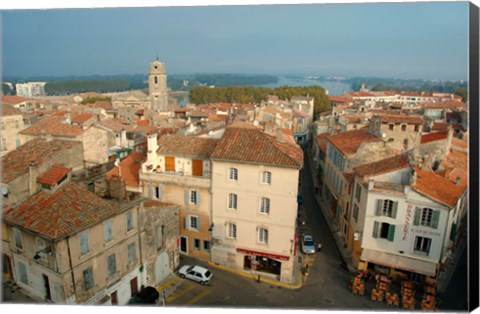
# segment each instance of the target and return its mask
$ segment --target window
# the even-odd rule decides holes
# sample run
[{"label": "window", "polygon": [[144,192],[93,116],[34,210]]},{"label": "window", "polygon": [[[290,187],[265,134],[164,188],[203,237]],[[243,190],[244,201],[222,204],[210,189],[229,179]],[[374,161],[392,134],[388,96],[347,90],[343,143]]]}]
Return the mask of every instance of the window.
[{"label": "window", "polygon": [[383,215],[391,217],[392,216],[393,204],[394,202],[390,200],[384,200],[383,203],[383,207],[382,211]]},{"label": "window", "polygon": [[267,214],[269,214],[270,206],[270,199],[268,198],[263,197],[262,196],[261,201],[260,213]]},{"label": "window", "polygon": [[135,243],[132,243],[128,245],[127,249],[128,253],[128,257],[129,263],[130,264],[136,261],[136,248]]},{"label": "window", "polygon": [[394,124],[389,124],[389,130],[392,131],[394,130]]},{"label": "window", "polygon": [[196,205],[200,204],[200,193],[197,192],[199,191],[191,190],[185,190],[185,204],[188,205],[192,205],[192,204]]},{"label": "window", "polygon": [[238,169],[236,168],[230,168],[229,173],[229,179],[234,181],[238,181]]},{"label": "window", "polygon": [[14,238],[14,242],[17,249],[23,250],[23,248],[22,235],[20,230],[16,228],[13,228]]},{"label": "window", "polygon": [[417,132],[419,131],[419,125],[415,125],[414,127],[414,131]]},{"label": "window", "polygon": [[232,193],[230,193],[229,196],[228,208],[231,209],[235,209],[236,211],[237,207],[237,195]]},{"label": "window", "polygon": [[405,132],[406,130],[406,124],[402,124],[401,127],[401,131]]},{"label": "window", "polygon": [[414,225],[419,225],[433,228],[437,229],[439,221],[440,211],[431,209],[432,208],[422,208],[416,207],[415,212],[414,221]]},{"label": "window", "polygon": [[91,266],[89,267],[83,271],[83,289],[87,291],[94,287],[94,284],[93,269]]},{"label": "window", "polygon": [[228,238],[236,239],[237,233],[237,231],[236,224],[232,223],[229,223],[228,226]]},{"label": "window", "polygon": [[262,183],[265,184],[269,184],[270,186],[271,182],[271,172],[267,171],[263,171],[262,174]]},{"label": "window", "polygon": [[80,253],[81,255],[85,254],[89,252],[88,234],[88,232],[86,231],[84,231],[79,234],[80,239]]},{"label": "window", "polygon": [[198,217],[197,216],[193,216],[189,215],[185,217],[185,229],[192,231],[199,231],[200,227],[200,222]]},{"label": "window", "polygon": [[203,250],[209,252],[210,250],[210,241],[205,241],[204,239],[203,244]]},{"label": "window", "polygon": [[116,265],[116,261],[115,254],[114,254],[107,256],[107,260],[108,276],[110,277],[114,275],[117,271]]},{"label": "window", "polygon": [[356,223],[358,220],[358,214],[359,206],[358,208],[357,204],[354,205],[353,216]]},{"label": "window", "polygon": [[156,75],[154,78],[154,83],[157,84],[158,82],[158,78]]},{"label": "window", "polygon": [[374,222],[373,235],[372,233],[373,238],[381,238],[386,239],[390,241],[394,241],[395,231],[395,225],[390,224],[382,222],[382,223],[375,221]]},{"label": "window", "polygon": [[126,223],[127,231],[129,231],[133,229],[134,228],[133,223],[133,215],[132,211],[128,211],[130,212],[127,212],[126,217]]},{"label": "window", "polygon": [[259,231],[259,242],[262,243],[267,244],[268,242],[268,229],[264,228],[260,228]]},{"label": "window", "polygon": [[201,241],[198,239],[194,239],[194,250],[200,250]]},{"label": "window", "polygon": [[18,269],[20,280],[23,284],[28,285],[28,278],[25,264],[21,262],[18,262]]},{"label": "window", "polygon": [[104,224],[104,236],[105,242],[108,242],[112,240],[112,223],[113,222],[109,221]]},{"label": "window", "polygon": [[361,188],[360,184],[357,183],[356,188],[356,198],[358,202],[360,202],[361,194]]},{"label": "window", "polygon": [[422,253],[428,255],[429,253],[430,248],[431,244],[431,239],[429,238],[416,236],[415,239],[414,248],[414,252],[417,253]]},{"label": "window", "polygon": [[161,198],[160,187],[156,186],[158,187],[155,187],[155,195],[156,199],[160,199]]}]

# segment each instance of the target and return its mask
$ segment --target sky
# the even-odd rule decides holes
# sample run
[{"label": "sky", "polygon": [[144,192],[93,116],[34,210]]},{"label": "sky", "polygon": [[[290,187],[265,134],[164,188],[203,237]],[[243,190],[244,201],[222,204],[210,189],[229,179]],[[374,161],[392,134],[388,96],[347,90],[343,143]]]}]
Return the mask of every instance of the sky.
[{"label": "sky", "polygon": [[151,62],[157,58],[165,63],[168,74],[205,73],[288,74],[395,77],[413,79],[468,80],[468,2],[406,2],[402,3],[336,3],[223,6],[111,8],[24,10],[2,9],[1,14],[1,31],[2,75],[7,76],[43,76],[147,74]]}]

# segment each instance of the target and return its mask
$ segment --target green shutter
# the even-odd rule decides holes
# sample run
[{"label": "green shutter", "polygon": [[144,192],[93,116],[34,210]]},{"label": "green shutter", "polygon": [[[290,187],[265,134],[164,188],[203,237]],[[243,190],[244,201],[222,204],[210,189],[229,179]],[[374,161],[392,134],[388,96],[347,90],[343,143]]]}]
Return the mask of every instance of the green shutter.
[{"label": "green shutter", "polygon": [[392,217],[393,218],[395,219],[397,215],[398,202],[393,202]]},{"label": "green shutter", "polygon": [[436,229],[438,226],[440,214],[440,211],[436,210],[437,211],[433,211],[432,221],[432,225],[431,226]]},{"label": "green shutter", "polygon": [[395,229],[395,225],[390,225],[389,229],[388,238],[389,241],[394,241]]},{"label": "green shutter", "polygon": [[373,238],[378,238],[379,224],[380,223],[376,221],[374,222],[373,235],[372,233]]},{"label": "green shutter", "polygon": [[197,227],[199,232],[201,230],[201,226],[200,221],[201,221],[200,217],[197,217]]},{"label": "green shutter", "polygon": [[382,211],[384,200],[378,199],[377,199],[376,216],[380,216],[382,215]]},{"label": "green shutter", "polygon": [[457,224],[455,223],[453,223],[451,228],[450,239],[450,240],[454,241],[456,236],[457,230]]},{"label": "green shutter", "polygon": [[413,224],[415,225],[419,225],[421,212],[421,208],[417,207],[416,206],[415,211],[414,221]]},{"label": "green shutter", "polygon": [[189,190],[185,190],[185,204],[188,205],[189,205]]}]

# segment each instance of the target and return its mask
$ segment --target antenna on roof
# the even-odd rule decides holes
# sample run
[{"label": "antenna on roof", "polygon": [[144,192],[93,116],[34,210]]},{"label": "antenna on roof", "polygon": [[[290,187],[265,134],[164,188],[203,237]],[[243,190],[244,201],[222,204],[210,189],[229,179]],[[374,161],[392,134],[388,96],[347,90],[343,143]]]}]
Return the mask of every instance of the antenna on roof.
[{"label": "antenna on roof", "polygon": [[158,52],[157,50],[156,58],[157,62],[159,59]]}]

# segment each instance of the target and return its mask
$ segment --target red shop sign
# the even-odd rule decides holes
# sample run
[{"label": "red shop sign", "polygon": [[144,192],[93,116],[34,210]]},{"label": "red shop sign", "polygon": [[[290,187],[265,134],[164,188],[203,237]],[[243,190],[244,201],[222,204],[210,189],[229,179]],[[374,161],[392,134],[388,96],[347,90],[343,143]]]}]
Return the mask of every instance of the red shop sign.
[{"label": "red shop sign", "polygon": [[273,254],[261,252],[249,250],[237,248],[236,251],[239,253],[250,255],[252,255],[264,257],[280,260],[287,261],[289,260],[289,256],[286,256]]}]

